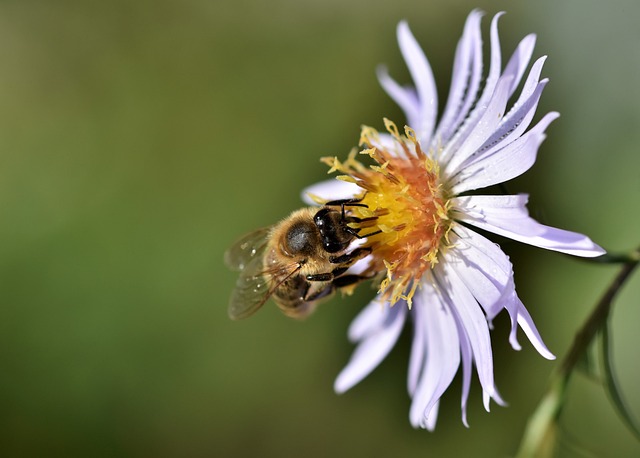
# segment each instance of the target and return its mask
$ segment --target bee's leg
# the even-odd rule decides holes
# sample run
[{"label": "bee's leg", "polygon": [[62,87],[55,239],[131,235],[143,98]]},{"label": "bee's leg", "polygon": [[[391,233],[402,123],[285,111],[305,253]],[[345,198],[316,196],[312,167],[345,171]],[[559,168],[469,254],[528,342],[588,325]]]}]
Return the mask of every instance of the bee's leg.
[{"label": "bee's leg", "polygon": [[367,247],[360,247],[349,253],[339,256],[331,256],[329,259],[330,263],[335,264],[340,264],[340,267],[337,267],[330,272],[325,273],[313,274],[308,275],[305,277],[307,281],[314,282],[318,282],[335,281],[336,278],[346,272],[351,265],[358,260],[363,258],[372,252],[371,248]]},{"label": "bee's leg", "polygon": [[333,280],[332,284],[334,288],[340,288],[356,284],[362,281],[371,279],[371,277],[356,275],[344,275]]},{"label": "bee's leg", "polygon": [[310,288],[307,292],[304,297],[304,302],[310,302],[315,301],[328,296],[332,294],[334,290],[333,284],[332,286],[331,284],[327,286],[320,289],[314,288]]},{"label": "bee's leg", "polygon": [[364,218],[361,218],[353,216],[346,216],[345,221],[347,223],[364,223],[372,221],[375,221],[379,218],[376,216]]},{"label": "bee's leg", "polygon": [[351,252],[340,256],[329,256],[329,262],[333,264],[340,264],[348,266],[352,265],[356,261],[363,258],[372,252],[371,247],[360,247],[355,249]]},{"label": "bee's leg", "polygon": [[305,277],[307,281],[314,282],[322,282],[331,281],[335,278],[333,272],[328,272],[326,273],[314,274],[308,275]]},{"label": "bee's leg", "polygon": [[345,199],[330,201],[324,204],[326,206],[341,206],[341,216],[344,221],[346,217],[345,212],[345,207],[350,206],[355,207],[353,206],[362,207],[369,207],[365,204],[358,203],[364,199],[364,194],[363,197],[359,198]]},{"label": "bee's leg", "polygon": [[304,298],[305,302],[309,302],[318,300],[331,294],[337,289],[353,285],[365,280],[371,279],[371,277],[356,275],[347,275],[335,278],[334,278],[329,286],[318,290],[312,291],[311,287]]},{"label": "bee's leg", "polygon": [[360,202],[364,199],[364,195],[360,198],[342,199],[330,201],[324,204],[326,206],[357,206],[366,207],[368,206],[364,204],[360,204]]},{"label": "bee's leg", "polygon": [[344,265],[334,269],[330,272],[317,274],[312,274],[305,277],[307,281],[312,282],[324,282],[331,281],[341,275],[349,269],[349,265]]},{"label": "bee's leg", "polygon": [[345,230],[345,231],[357,238],[362,239],[378,234],[382,232],[383,231],[379,230],[369,233],[361,235],[359,233],[361,229],[352,228],[346,225]]},{"label": "bee's leg", "polygon": [[367,247],[360,247],[349,253],[339,256],[331,256],[328,261],[333,264],[338,264],[341,266],[334,268],[331,272],[309,275],[305,276],[307,281],[331,281],[346,272],[350,266],[358,260],[363,258],[372,252],[371,248]]}]

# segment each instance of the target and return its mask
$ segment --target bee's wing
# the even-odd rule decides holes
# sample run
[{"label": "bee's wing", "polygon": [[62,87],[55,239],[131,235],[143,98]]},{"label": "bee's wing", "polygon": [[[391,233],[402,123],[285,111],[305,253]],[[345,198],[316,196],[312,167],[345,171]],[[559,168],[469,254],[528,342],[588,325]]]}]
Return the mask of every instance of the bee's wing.
[{"label": "bee's wing", "polygon": [[244,236],[233,244],[224,254],[224,259],[225,263],[230,269],[238,271],[244,270],[251,262],[257,258],[261,258],[267,243],[267,238],[271,227],[265,227],[252,232]]},{"label": "bee's wing", "polygon": [[[258,256],[251,260],[244,268],[241,272],[231,296],[228,309],[229,317],[234,320],[238,320],[246,318],[255,313],[271,296],[279,285],[288,278],[296,273],[301,268],[296,263],[286,266],[276,268],[276,270],[265,270],[262,256]],[[277,282],[272,281],[277,278]]]},{"label": "bee's wing", "polygon": [[263,263],[262,256],[256,256],[243,269],[237,281],[229,302],[228,312],[230,319],[237,320],[245,318],[254,313],[267,301],[271,294],[268,278],[263,275]]}]

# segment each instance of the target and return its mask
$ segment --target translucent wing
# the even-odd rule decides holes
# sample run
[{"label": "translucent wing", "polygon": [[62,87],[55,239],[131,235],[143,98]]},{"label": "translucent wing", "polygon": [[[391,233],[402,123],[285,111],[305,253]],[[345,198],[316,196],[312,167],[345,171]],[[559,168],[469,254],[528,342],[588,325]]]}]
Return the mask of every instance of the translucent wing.
[{"label": "translucent wing", "polygon": [[232,293],[229,304],[228,312],[230,319],[237,320],[245,318],[254,313],[267,301],[271,294],[268,278],[263,275],[263,263],[262,256],[256,256],[243,269],[236,283],[236,286]]},{"label": "translucent wing", "polygon": [[261,258],[267,243],[267,238],[271,227],[265,227],[252,232],[244,236],[233,244],[224,254],[224,260],[226,265],[232,270],[241,271],[252,262],[255,258]]},{"label": "translucent wing", "polygon": [[247,318],[256,312],[271,296],[277,287],[284,281],[299,270],[299,266],[295,263],[288,266],[279,267],[265,270],[263,260],[263,256],[255,256],[243,269],[237,281],[236,286],[232,293],[229,304],[228,312],[230,319],[237,320]]}]

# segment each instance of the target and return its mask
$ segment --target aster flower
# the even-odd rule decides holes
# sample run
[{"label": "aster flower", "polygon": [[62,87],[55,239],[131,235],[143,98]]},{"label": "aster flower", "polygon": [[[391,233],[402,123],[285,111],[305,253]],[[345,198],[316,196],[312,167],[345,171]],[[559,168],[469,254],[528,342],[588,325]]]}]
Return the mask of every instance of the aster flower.
[{"label": "aster flower", "polygon": [[404,111],[408,123],[402,134],[392,122],[385,119],[386,133],[379,133],[371,128],[363,128],[360,153],[372,158],[374,166],[363,165],[354,151],[343,163],[336,158],[324,158],[340,178],[308,187],[304,199],[314,201],[358,197],[363,205],[349,210],[378,233],[363,241],[373,252],[359,267],[367,274],[382,274],[378,295],[352,322],[348,337],[358,345],[352,357],[335,382],[335,390],[341,394],[362,380],[383,360],[394,345],[408,320],[414,328],[408,375],[408,390],[411,397],[410,421],[413,426],[434,430],[440,399],[461,366],[462,383],[462,422],[467,425],[466,408],[474,365],[482,388],[485,408],[489,410],[490,400],[504,404],[495,386],[490,335],[491,322],[497,314],[506,309],[511,321],[510,343],[515,350],[521,349],[516,336],[519,327],[542,357],[555,359],[543,342],[528,311],[515,293],[513,266],[500,247],[473,229],[477,228],[538,247],[582,257],[596,257],[605,252],[584,235],[543,225],[528,216],[526,195],[473,195],[469,192],[505,182],[524,173],[534,164],[537,151],[545,136],[546,127],[559,115],[551,111],[528,130],[547,79],[539,79],[545,57],[538,58],[528,72],[516,101],[508,108],[508,103],[525,76],[533,51],[536,36],[526,35],[502,70],[497,14],[490,25],[490,66],[481,90],[482,72],[481,12],[473,11],[468,17],[456,51],[450,93],[440,119],[437,123],[437,93],[429,62],[404,21],[397,28],[399,45],[416,87],[402,87],[391,78],[383,67],[377,74],[383,88]]}]

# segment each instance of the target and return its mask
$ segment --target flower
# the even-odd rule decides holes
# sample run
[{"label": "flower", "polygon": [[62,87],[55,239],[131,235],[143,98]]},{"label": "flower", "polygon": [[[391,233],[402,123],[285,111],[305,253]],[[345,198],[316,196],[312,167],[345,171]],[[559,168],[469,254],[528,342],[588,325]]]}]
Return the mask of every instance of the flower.
[{"label": "flower", "polygon": [[358,198],[358,206],[348,207],[363,235],[362,243],[372,249],[372,254],[359,264],[365,275],[382,275],[378,296],[356,317],[349,329],[349,338],[358,344],[353,356],[335,382],[335,390],[341,394],[362,380],[385,358],[397,340],[406,321],[413,324],[413,338],[408,371],[408,390],[411,397],[410,421],[413,426],[433,430],[436,423],[439,400],[462,366],[462,421],[467,427],[466,408],[474,365],[482,388],[485,408],[489,410],[490,400],[504,404],[495,386],[490,333],[492,319],[505,308],[511,320],[510,343],[515,350],[521,349],[516,334],[519,326],[539,353],[547,359],[555,359],[543,342],[527,310],[515,292],[512,264],[500,247],[472,229],[477,228],[538,247],[582,257],[596,257],[605,252],[584,235],[543,225],[527,215],[527,195],[472,195],[468,192],[505,182],[524,173],[534,164],[537,151],[545,136],[546,127],[559,115],[551,111],[527,132],[547,79],[539,80],[545,57],[538,58],[530,69],[518,97],[507,112],[507,103],[520,85],[533,53],[535,35],[525,36],[502,71],[498,29],[499,14],[492,19],[490,30],[490,64],[484,88],[480,91],[483,61],[480,24],[482,13],[474,10],[468,17],[456,52],[449,96],[437,124],[437,93],[430,65],[406,23],[401,21],[397,30],[399,45],[416,87],[400,87],[382,67],[377,74],[383,88],[404,111],[408,125],[401,134],[393,123],[385,118],[386,134],[367,127],[362,130],[360,153],[370,157],[375,165],[363,166],[354,150],[343,163],[336,158],[324,158],[333,171],[342,173],[339,179],[314,185],[306,190],[306,200]]}]

